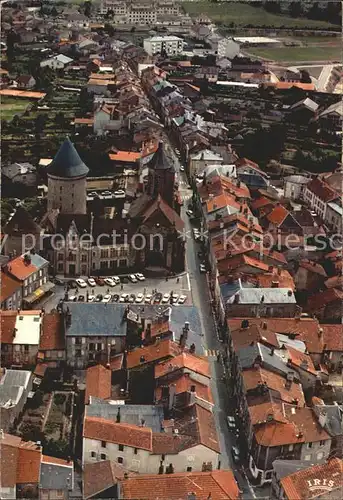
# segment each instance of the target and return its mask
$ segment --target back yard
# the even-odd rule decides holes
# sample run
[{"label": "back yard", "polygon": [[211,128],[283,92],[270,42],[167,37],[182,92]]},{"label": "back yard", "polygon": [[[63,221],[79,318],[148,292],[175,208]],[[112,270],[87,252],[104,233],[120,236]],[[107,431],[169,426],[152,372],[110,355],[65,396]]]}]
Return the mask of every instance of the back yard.
[{"label": "back yard", "polygon": [[1,119],[7,121],[11,121],[15,115],[19,115],[25,112],[25,111],[31,102],[30,100],[21,98],[17,98],[3,97],[2,95],[0,109],[1,113]]}]

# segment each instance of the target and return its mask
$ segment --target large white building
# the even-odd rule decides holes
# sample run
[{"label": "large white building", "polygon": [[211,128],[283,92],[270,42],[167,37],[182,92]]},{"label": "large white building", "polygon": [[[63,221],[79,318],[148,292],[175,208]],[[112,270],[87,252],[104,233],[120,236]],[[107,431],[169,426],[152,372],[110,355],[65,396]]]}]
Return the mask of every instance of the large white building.
[{"label": "large white building", "polygon": [[240,45],[230,38],[222,38],[222,39],[218,41],[218,43],[217,54],[218,58],[226,58],[233,59],[234,57],[239,55],[240,51]]},{"label": "large white building", "polygon": [[150,25],[163,20],[163,16],[176,16],[180,15],[180,8],[178,4],[167,0],[167,1],[160,0],[155,2],[136,4],[130,1],[110,0],[101,0],[99,10],[101,14],[105,15],[109,12],[111,12],[116,22],[127,24]]},{"label": "large white building", "polygon": [[168,56],[177,55],[183,53],[183,40],[176,36],[155,36],[144,40],[144,50],[150,55],[152,55],[163,52],[166,52]]}]

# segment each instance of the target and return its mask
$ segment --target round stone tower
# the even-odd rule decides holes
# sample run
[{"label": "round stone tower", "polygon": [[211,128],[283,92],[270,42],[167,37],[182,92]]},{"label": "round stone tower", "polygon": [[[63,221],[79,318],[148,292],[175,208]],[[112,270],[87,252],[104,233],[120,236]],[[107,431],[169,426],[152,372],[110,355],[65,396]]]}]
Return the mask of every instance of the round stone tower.
[{"label": "round stone tower", "polygon": [[89,171],[88,167],[84,164],[71,141],[68,137],[61,146],[54,159],[47,168],[48,184],[48,212],[52,209],[60,209],[60,213],[73,214],[86,214],[87,210],[86,177]]}]

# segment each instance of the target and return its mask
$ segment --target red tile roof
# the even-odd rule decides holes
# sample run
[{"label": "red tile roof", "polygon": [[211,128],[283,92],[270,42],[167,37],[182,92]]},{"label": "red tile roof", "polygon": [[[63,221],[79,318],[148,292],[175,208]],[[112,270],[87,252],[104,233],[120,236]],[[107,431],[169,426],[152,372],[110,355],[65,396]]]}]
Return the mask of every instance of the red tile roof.
[{"label": "red tile roof", "polygon": [[333,303],[337,302],[337,303],[341,304],[343,300],[343,291],[335,288],[331,288],[316,294],[309,297],[307,306],[309,311],[315,312],[320,310],[326,306]]},{"label": "red tile roof", "polygon": [[[184,392],[190,391],[192,386],[194,386],[196,395],[200,398],[208,402],[213,403],[213,399],[210,387],[199,382],[191,378],[188,373],[186,374],[181,374],[177,379],[173,379],[168,385],[175,385],[176,394],[180,394]],[[162,394],[162,387],[157,387],[155,393],[155,400],[160,401]]]},{"label": "red tile roof", "polygon": [[[296,287],[293,279],[289,271],[283,269],[279,271],[275,268],[274,268],[272,273],[267,273],[255,275],[253,279],[256,280],[260,288],[265,288],[272,287],[274,282],[278,282],[278,287],[283,288],[289,288],[294,291]],[[248,280],[251,281],[251,279]]]},{"label": "red tile roof", "polygon": [[231,329],[231,334],[234,350],[236,351],[244,347],[248,347],[251,343],[255,343],[259,342],[266,345],[270,346],[279,347],[279,346],[275,332],[263,326],[268,324],[260,320],[258,324],[251,324],[246,328],[240,327],[236,329]]},{"label": "red tile roof", "polygon": [[289,358],[288,359],[288,363],[295,367],[300,368],[307,372],[311,373],[312,375],[316,375],[317,373],[312,360],[310,356],[298,350],[291,347],[287,347],[288,354]]},{"label": "red tile roof", "polygon": [[307,260],[302,260],[301,262],[300,260],[299,266],[323,277],[327,277],[327,275],[324,269],[320,264],[315,262],[311,262]]},{"label": "red tile roof", "polygon": [[22,440],[18,437],[5,434],[4,438],[0,441],[0,451],[1,467],[0,471],[1,483],[1,487],[8,488],[12,488],[16,486],[17,480],[17,470],[19,450],[19,445]]},{"label": "red tile roof", "polygon": [[289,214],[289,212],[286,208],[281,205],[279,205],[275,207],[274,208],[266,217],[268,221],[277,226],[280,226]]},{"label": "red tile roof", "polygon": [[88,368],[86,374],[86,384],[85,403],[88,404],[90,396],[97,397],[105,400],[111,398],[111,375],[112,377],[111,369],[107,368],[102,365],[95,365],[95,366]]},{"label": "red tile roof", "polygon": [[42,459],[41,462],[44,463],[48,463],[58,465],[66,466],[72,468],[73,468],[73,462],[71,461],[66,460],[46,455],[42,455]]},{"label": "red tile roof", "polygon": [[331,438],[326,431],[320,426],[316,417],[312,409],[307,407],[299,407],[295,408],[294,406],[284,404],[284,410],[285,414],[290,422],[297,428],[297,430],[303,434],[304,442],[315,442],[323,440],[327,440]]},{"label": "red tile roof", "polygon": [[127,367],[128,369],[132,368],[152,362],[154,362],[168,358],[172,358],[179,355],[181,351],[179,345],[171,340],[167,339],[154,344],[133,350],[128,352],[127,357]]},{"label": "red tile roof", "polygon": [[211,377],[209,364],[208,360],[194,355],[189,353],[183,353],[163,363],[155,365],[155,378],[159,378],[167,374],[177,370],[186,369],[200,374],[209,378]]},{"label": "red tile roof", "polygon": [[84,420],[83,437],[99,441],[103,441],[146,450],[152,451],[152,429],[145,427],[140,427],[123,423],[117,423],[113,421],[102,418],[86,416]]},{"label": "red tile roof", "polygon": [[23,256],[20,256],[10,261],[7,265],[8,272],[18,280],[23,281],[33,273],[34,273],[39,269],[31,263],[26,264]]},{"label": "red tile roof", "polygon": [[253,210],[257,210],[263,207],[270,205],[274,205],[274,202],[263,196],[255,200],[251,203],[251,207]]},{"label": "red tile roof", "polygon": [[287,403],[293,403],[295,399],[298,400],[298,406],[305,406],[305,401],[302,386],[294,381],[291,384],[287,385],[285,377],[261,367],[257,368],[252,368],[242,371],[242,374],[245,390],[250,391],[256,389],[261,382],[272,391],[272,396],[275,401],[279,399],[280,400]]},{"label": "red tile roof", "polygon": [[[263,322],[266,323],[268,330],[287,335],[295,335],[297,340],[301,340],[305,343],[309,353],[321,353],[323,350],[323,340],[319,330],[320,326],[317,319],[309,318],[263,318]],[[233,330],[240,328],[242,323],[242,318],[229,318],[227,322],[230,329]],[[250,325],[254,324],[261,325],[261,319],[257,318],[246,318],[249,322]]]},{"label": "red tile roof", "polygon": [[260,169],[258,164],[246,158],[238,158],[240,159],[236,160],[235,164],[238,169],[242,167],[248,166],[248,167],[256,170],[264,175],[266,175],[265,172],[264,172]]},{"label": "red tile roof", "polygon": [[130,472],[121,465],[117,463],[108,460],[84,464],[83,479],[83,492],[85,500],[96,495],[117,484],[118,480],[123,479],[125,474],[129,476],[135,476],[135,473]]},{"label": "red tile roof", "polygon": [[239,498],[239,490],[233,474],[231,470],[217,470],[210,472],[189,472],[157,475],[143,475],[129,478],[121,481],[121,489],[123,497],[128,500],[137,500],[138,498],[142,500],[175,500],[186,499],[190,493],[194,493],[197,500],[235,500]]},{"label": "red tile roof", "polygon": [[125,151],[118,151],[116,153],[110,154],[109,153],[109,158],[111,161],[130,162],[134,162],[138,161],[141,157],[141,153]]},{"label": "red tile roof", "polygon": [[0,311],[1,324],[0,333],[2,343],[6,343],[11,344],[13,343],[14,334],[14,330],[16,323],[17,311]]},{"label": "red tile roof", "polygon": [[60,314],[56,312],[57,313],[45,313],[43,317],[42,325],[42,329],[40,339],[39,350],[65,350],[65,342],[63,322]]},{"label": "red tile roof", "polygon": [[123,366],[123,362],[124,356],[123,354],[119,354],[115,356],[110,360],[110,367],[111,371],[114,371],[121,370]]},{"label": "red tile roof", "polygon": [[334,351],[343,352],[343,328],[342,324],[322,324],[321,326],[323,333],[324,351],[329,351],[327,352]]},{"label": "red tile roof", "polygon": [[7,274],[2,271],[1,272],[1,302],[11,297],[12,297],[13,294],[21,289],[21,283]]},{"label": "red tile roof", "polygon": [[318,177],[316,177],[309,182],[305,188],[309,190],[317,196],[321,200],[326,203],[330,202],[339,197],[339,193],[335,191],[332,187],[323,180]]},{"label": "red tile roof", "polygon": [[335,491],[338,499],[343,489],[343,461],[338,458],[333,458],[326,463],[319,465],[315,465],[287,476],[281,478],[280,482],[285,494],[285,498],[289,500],[296,500],[311,499],[319,497],[322,498],[329,498]]},{"label": "red tile roof", "polygon": [[271,85],[277,88],[278,89],[289,89],[293,87],[302,88],[300,89],[307,90],[315,90],[315,87],[313,83],[309,83],[291,82],[285,82],[279,81],[276,83],[269,84],[269,86]]},{"label": "red tile roof", "polygon": [[30,483],[39,483],[40,477],[40,467],[42,452],[41,448],[34,443],[30,442],[22,442],[19,448],[18,452],[17,472],[17,476],[16,480],[17,484]]},{"label": "red tile roof", "polygon": [[341,275],[337,276],[334,276],[326,280],[325,283],[324,283],[327,288],[343,288],[343,276]]},{"label": "red tile roof", "polygon": [[277,423],[288,423],[287,418],[283,414],[282,408],[282,404],[270,401],[252,406],[249,406],[249,413],[252,426],[253,425],[267,424],[272,422]]},{"label": "red tile roof", "polygon": [[234,208],[239,209],[240,205],[233,196],[226,194],[220,194],[220,195],[213,197],[208,200],[206,205],[207,209],[207,213],[210,213],[216,210],[218,210],[227,206],[233,207]]}]

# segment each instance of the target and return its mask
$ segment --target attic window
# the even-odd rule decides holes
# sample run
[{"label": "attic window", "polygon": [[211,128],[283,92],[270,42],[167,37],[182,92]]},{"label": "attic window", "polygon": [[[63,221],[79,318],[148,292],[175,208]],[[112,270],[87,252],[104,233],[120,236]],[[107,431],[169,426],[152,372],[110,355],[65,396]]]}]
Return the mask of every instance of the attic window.
[{"label": "attic window", "polygon": [[23,316],[19,316],[19,320],[23,320]]}]

